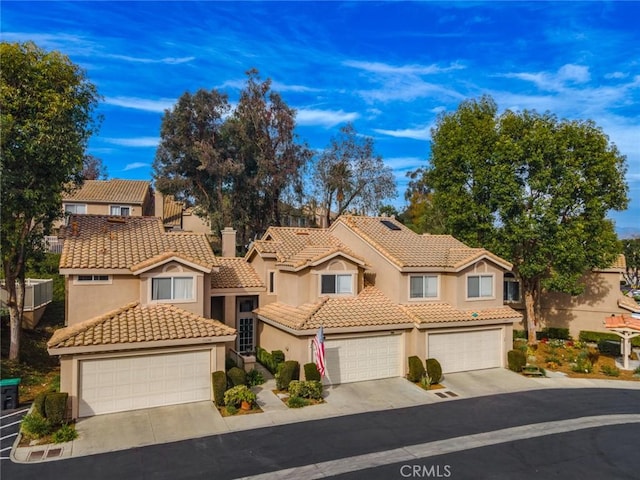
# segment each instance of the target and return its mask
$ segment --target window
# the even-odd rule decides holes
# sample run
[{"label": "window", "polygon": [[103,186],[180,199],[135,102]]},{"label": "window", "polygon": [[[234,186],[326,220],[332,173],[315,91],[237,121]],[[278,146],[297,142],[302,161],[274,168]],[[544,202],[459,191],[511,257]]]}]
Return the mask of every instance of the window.
[{"label": "window", "polygon": [[338,274],[334,275],[321,275],[321,294],[352,294],[352,274]]},{"label": "window", "polygon": [[152,278],[152,300],[187,300],[193,298],[193,277],[169,277],[165,278]]},{"label": "window", "polygon": [[66,214],[86,214],[86,204],[65,204],[64,209]]},{"label": "window", "polygon": [[110,275],[76,275],[76,283],[99,283],[97,282],[103,283],[110,282]]},{"label": "window", "polygon": [[425,298],[433,298],[437,297],[438,293],[437,294],[438,278],[434,275],[425,275],[421,276],[410,276],[410,298],[414,299]]},{"label": "window", "polygon": [[467,277],[467,298],[486,298],[493,297],[493,275],[471,275]]},{"label": "window", "polygon": [[119,216],[129,216],[130,214],[130,207],[128,206],[119,206],[115,205],[110,207],[110,215]]},{"label": "window", "polygon": [[520,302],[520,284],[513,274],[507,273],[504,276],[503,286],[504,284],[503,294],[503,298],[504,302]]},{"label": "window", "polygon": [[275,279],[276,272],[272,270],[268,272],[268,293],[271,294],[275,294],[276,290],[276,286]]}]

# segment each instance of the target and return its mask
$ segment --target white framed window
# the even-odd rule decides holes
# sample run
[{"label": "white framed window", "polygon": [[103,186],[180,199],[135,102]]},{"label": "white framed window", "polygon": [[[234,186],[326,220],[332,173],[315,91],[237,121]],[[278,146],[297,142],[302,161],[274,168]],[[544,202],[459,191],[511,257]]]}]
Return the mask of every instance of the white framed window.
[{"label": "white framed window", "polygon": [[472,299],[491,298],[495,295],[493,289],[494,278],[493,274],[486,274],[482,275],[469,275],[467,278],[467,298]]},{"label": "white framed window", "polygon": [[151,279],[151,301],[176,300],[190,300],[194,299],[194,277],[159,277]]},{"label": "white framed window", "polygon": [[64,204],[64,209],[65,213],[70,214],[86,214],[87,212],[87,208],[86,204]]},{"label": "white framed window", "polygon": [[267,274],[268,294],[272,295],[276,293],[276,271],[274,270],[268,270]]},{"label": "white framed window", "polygon": [[74,279],[74,284],[111,284],[111,275],[102,275],[86,274],[84,275],[76,275]]},{"label": "white framed window", "polygon": [[115,216],[129,216],[130,214],[130,206],[116,205],[111,205],[110,208],[110,215]]},{"label": "white framed window", "polygon": [[438,298],[438,275],[418,275],[414,276],[412,275],[409,279],[409,298],[411,299]]},{"label": "white framed window", "polygon": [[521,302],[520,291],[520,282],[516,279],[514,275],[510,273],[505,273],[503,281],[503,302]]},{"label": "white framed window", "polygon": [[353,274],[321,274],[321,294],[330,294],[345,295],[353,293]]}]

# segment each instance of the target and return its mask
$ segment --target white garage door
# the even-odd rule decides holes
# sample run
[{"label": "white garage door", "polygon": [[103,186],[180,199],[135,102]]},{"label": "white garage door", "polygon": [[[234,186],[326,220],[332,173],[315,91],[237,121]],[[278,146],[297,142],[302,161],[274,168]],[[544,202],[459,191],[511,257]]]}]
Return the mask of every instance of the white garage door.
[{"label": "white garage door", "polygon": [[80,392],[79,413],[81,417],[107,413],[206,400],[210,400],[210,350],[202,351],[90,360],[80,361]]},{"label": "white garage door", "polygon": [[372,337],[326,340],[325,345],[326,373],[328,381],[332,384],[346,383],[392,377],[401,376],[401,335],[392,335]]},{"label": "white garage door", "polygon": [[502,333],[501,329],[486,330],[450,333],[437,333],[428,335],[428,357],[437,359],[441,364],[443,373],[477,370],[502,366]]}]

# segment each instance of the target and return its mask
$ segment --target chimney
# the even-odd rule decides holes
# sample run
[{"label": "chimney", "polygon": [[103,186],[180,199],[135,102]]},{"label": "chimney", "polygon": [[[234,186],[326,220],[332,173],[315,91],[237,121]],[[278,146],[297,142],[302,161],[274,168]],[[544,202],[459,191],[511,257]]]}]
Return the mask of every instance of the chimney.
[{"label": "chimney", "polygon": [[236,231],[231,227],[225,227],[221,233],[222,239],[222,257],[236,257]]}]

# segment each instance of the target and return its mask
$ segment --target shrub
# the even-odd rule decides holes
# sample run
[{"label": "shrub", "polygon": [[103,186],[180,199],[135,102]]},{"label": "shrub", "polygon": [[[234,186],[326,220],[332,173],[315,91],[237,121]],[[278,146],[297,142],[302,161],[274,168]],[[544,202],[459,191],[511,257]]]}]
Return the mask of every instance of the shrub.
[{"label": "shrub", "polygon": [[229,357],[225,359],[225,370],[227,371],[231,369],[232,368],[237,367],[236,361]]},{"label": "shrub", "polygon": [[260,385],[265,383],[265,380],[263,375],[262,372],[254,368],[248,372],[246,376],[246,379],[248,386],[255,386]]},{"label": "shrub", "polygon": [[586,357],[588,361],[589,361],[594,365],[598,362],[600,354],[600,352],[596,349],[592,348],[588,348]]},{"label": "shrub", "polygon": [[278,390],[287,390],[290,382],[293,380],[299,380],[299,362],[291,360],[282,363],[278,365],[278,370],[275,377]]},{"label": "shrub", "polygon": [[439,383],[443,378],[442,373],[442,369],[440,363],[434,358],[430,358],[426,360],[426,373],[431,379],[433,383]]},{"label": "shrub", "polygon": [[33,412],[39,414],[42,418],[46,418],[45,410],[45,399],[48,392],[42,392],[35,396],[33,403]]},{"label": "shrub", "polygon": [[37,439],[49,434],[51,431],[51,425],[49,421],[34,411],[31,413],[24,416],[21,425],[21,429],[24,435],[30,439]]},{"label": "shrub", "polygon": [[307,399],[295,396],[291,396],[287,401],[287,405],[291,408],[301,408],[308,405],[309,403]]},{"label": "shrub", "polygon": [[321,381],[306,381],[292,380],[289,385],[289,390],[290,396],[294,397],[298,397],[310,399],[321,400],[322,398],[323,387]]},{"label": "shrub", "polygon": [[273,374],[277,372],[277,365],[272,354],[268,352],[264,349],[260,347],[257,347],[256,352],[256,357],[259,363],[261,363],[268,370]]},{"label": "shrub", "polygon": [[606,375],[608,376],[617,377],[620,375],[620,370],[617,366],[602,365],[601,368],[601,372]]},{"label": "shrub", "polygon": [[227,377],[228,377],[231,385],[233,386],[242,385],[246,385],[247,381],[246,380],[246,372],[242,369],[238,367],[232,367],[227,373]]},{"label": "shrub", "polygon": [[237,407],[244,401],[252,405],[255,403],[257,398],[255,393],[250,390],[246,385],[238,385],[226,391],[224,395],[224,401],[227,406],[232,405]]},{"label": "shrub", "polygon": [[[602,340],[610,340],[618,342],[620,341],[620,337],[613,333],[602,332],[588,331],[580,331],[579,338],[580,341],[585,342],[597,343]],[[631,344],[636,347],[640,347],[640,336],[631,339]]]},{"label": "shrub", "polygon": [[64,392],[51,392],[46,395],[44,405],[45,403],[45,414],[47,420],[53,425],[60,425],[64,423],[66,419],[68,397],[68,393]]},{"label": "shrub", "polygon": [[408,361],[409,369],[407,377],[409,381],[414,382],[418,382],[426,373],[425,367],[422,362],[418,356],[409,356]]},{"label": "shrub", "polygon": [[309,381],[321,381],[321,376],[315,363],[308,363],[304,365],[305,380]]},{"label": "shrub", "polygon": [[522,371],[522,367],[526,366],[526,355],[520,350],[510,350],[507,355],[508,359],[508,368],[513,371],[518,373]]},{"label": "shrub", "polygon": [[284,362],[285,361],[285,357],[284,353],[280,350],[275,350],[271,352],[271,354],[277,369],[277,365]]},{"label": "shrub", "polygon": [[551,339],[568,340],[570,339],[569,330],[568,328],[547,327],[542,330],[542,336]]},{"label": "shrub", "polygon": [[593,369],[593,364],[587,359],[583,357],[579,356],[577,359],[575,364],[571,368],[573,372],[580,373],[592,373]]},{"label": "shrub", "polygon": [[639,376],[640,374],[640,366],[639,366],[633,371],[634,375],[635,376]]},{"label": "shrub", "polygon": [[225,405],[224,397],[227,384],[227,377],[224,371],[217,371],[212,373],[212,383],[213,387],[214,399],[216,406],[221,407]]},{"label": "shrub", "polygon": [[78,438],[78,434],[74,426],[69,424],[65,424],[56,431],[54,433],[52,438],[54,443],[61,443],[68,442],[74,440]]},{"label": "shrub", "polygon": [[228,414],[230,415],[234,415],[238,412],[238,408],[236,406],[232,405],[229,405],[225,407]]},{"label": "shrub", "polygon": [[618,341],[602,340],[598,341],[598,349],[602,354],[606,355],[615,356],[619,356],[621,351],[619,339],[618,337]]},{"label": "shrub", "polygon": [[432,382],[432,379],[426,374],[421,378],[419,383],[422,388],[426,390],[430,390]]},{"label": "shrub", "polygon": [[549,364],[550,363],[557,365],[555,366],[560,366],[562,365],[562,361],[558,356],[554,355],[553,355],[545,358],[545,363]]},{"label": "shrub", "polygon": [[514,330],[513,333],[513,338],[516,339],[527,339],[527,331],[525,330]]}]

